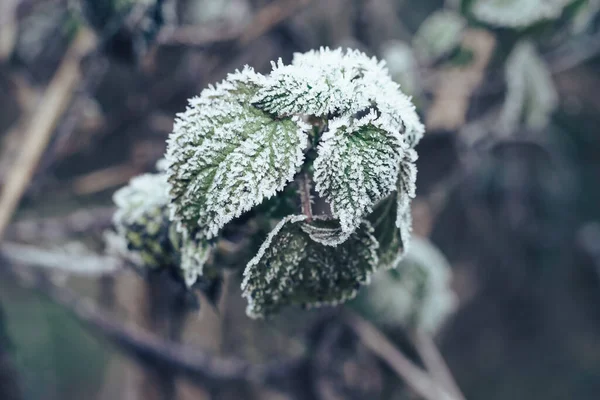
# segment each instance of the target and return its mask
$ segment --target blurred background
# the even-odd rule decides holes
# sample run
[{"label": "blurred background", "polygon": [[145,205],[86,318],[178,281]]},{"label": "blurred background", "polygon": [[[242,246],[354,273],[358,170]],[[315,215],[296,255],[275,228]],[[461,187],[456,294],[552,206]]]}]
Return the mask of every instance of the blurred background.
[{"label": "blurred background", "polygon": [[[156,361],[151,352],[128,349],[113,326],[138,326],[157,335],[172,336],[148,305],[157,302],[145,279],[132,270],[118,267],[104,255],[103,232],[111,227],[113,192],[138,174],[155,170],[156,161],[162,157],[175,114],[185,109],[187,99],[246,63],[267,74],[272,60],[290,61],[293,54],[324,46],[355,48],[387,61],[391,74],[412,97],[428,130],[419,145],[417,197],[413,202],[414,234],[430,240],[449,260],[457,306],[434,337],[464,396],[469,399],[597,399],[600,395],[600,79],[600,2],[593,0],[558,1],[325,0],[0,0],[0,287],[0,400],[160,399],[166,384],[172,399],[416,399],[386,365],[332,320],[330,310],[286,312],[270,321],[248,320],[236,277],[225,281],[214,303],[202,293],[200,309],[184,317],[184,327],[170,340],[187,349],[192,365],[196,354],[212,354],[257,364],[280,359],[287,391],[254,380],[215,378]],[[387,326],[384,332],[411,357],[416,357],[402,330]],[[312,353],[309,369],[285,364]]]}]

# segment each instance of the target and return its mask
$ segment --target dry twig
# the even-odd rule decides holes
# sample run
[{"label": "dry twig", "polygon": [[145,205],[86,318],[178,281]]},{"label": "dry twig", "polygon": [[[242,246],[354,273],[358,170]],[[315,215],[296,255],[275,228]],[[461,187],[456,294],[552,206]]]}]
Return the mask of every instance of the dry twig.
[{"label": "dry twig", "polygon": [[82,28],[73,41],[55,75],[48,87],[28,127],[27,136],[23,142],[20,154],[7,175],[0,202],[0,240],[22,196],[34,173],[40,159],[49,142],[54,129],[60,117],[69,104],[81,78],[79,68],[81,60],[93,46],[94,41],[92,33]]}]

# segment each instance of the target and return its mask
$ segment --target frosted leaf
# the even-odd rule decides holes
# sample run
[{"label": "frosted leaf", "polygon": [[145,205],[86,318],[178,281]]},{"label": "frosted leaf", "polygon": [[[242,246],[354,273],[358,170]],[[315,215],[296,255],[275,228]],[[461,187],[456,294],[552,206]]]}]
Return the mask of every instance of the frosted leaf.
[{"label": "frosted leaf", "polygon": [[374,234],[380,245],[378,252],[380,267],[385,269],[396,268],[404,257],[409,248],[412,231],[412,219],[410,203],[415,196],[415,185],[417,169],[415,164],[416,154],[412,149],[406,159],[401,163],[396,192],[380,202],[369,217],[374,229]]},{"label": "frosted leaf", "polygon": [[496,26],[514,28],[524,28],[544,20],[549,20],[556,19],[560,17],[565,7],[574,0],[475,0],[471,8],[471,12],[475,18],[485,23]]},{"label": "frosted leaf", "polygon": [[188,240],[184,240],[180,250],[181,254],[180,269],[184,280],[187,286],[190,287],[194,285],[199,277],[203,275],[204,266],[209,258],[211,247],[206,242],[202,241],[200,242]]},{"label": "frosted leaf", "polygon": [[392,80],[384,63],[355,50],[349,50],[321,48],[321,50],[295,54],[291,65],[284,65],[281,60],[273,64],[273,70],[251,101],[260,108],[279,115],[305,114],[321,118],[333,115],[351,115],[372,108],[377,110],[379,117],[372,123],[391,134],[420,135],[424,129],[409,98],[400,91],[399,85]]},{"label": "frosted leaf", "polygon": [[338,221],[330,219],[326,219],[321,217],[314,217],[311,223],[301,224],[300,227],[313,241],[328,246],[336,246],[345,241],[350,235],[350,234],[343,231]]},{"label": "frosted leaf", "polygon": [[461,42],[463,33],[467,25],[466,21],[461,15],[456,12],[448,10],[442,10],[433,13],[425,19],[413,37],[413,46],[418,57],[428,63],[432,63],[447,55],[453,50],[457,48]]},{"label": "frosted leaf", "polygon": [[199,97],[191,99],[186,111],[177,116],[173,133],[169,136],[167,152],[169,182],[171,186],[171,215],[180,230],[209,239],[215,237],[225,224],[276,194],[291,180],[303,162],[303,151],[307,145],[307,126],[296,117],[286,118],[277,118],[251,105],[249,100],[254,96],[258,86],[264,84],[264,77],[247,67],[243,71],[230,74],[227,79],[216,86],[204,90]]},{"label": "frosted leaf", "polygon": [[[154,268],[176,264],[177,258],[173,245],[170,239],[170,223],[168,219],[167,206],[169,200],[166,174],[145,174],[133,178],[128,185],[115,192],[112,199],[118,208],[113,216],[113,224],[119,237],[124,238],[124,244],[127,249],[122,255],[128,253],[127,258],[139,266]],[[119,248],[115,244],[114,249]],[[112,239],[114,243],[118,243]]]},{"label": "frosted leaf", "polygon": [[370,285],[362,289],[354,304],[370,318],[381,325],[390,327],[401,326],[405,328],[422,330],[432,334],[436,332],[449,315],[456,309],[457,299],[450,286],[451,276],[451,268],[448,262],[441,252],[426,239],[414,237],[412,243],[411,248],[396,269],[381,271],[374,274]]},{"label": "frosted leaf", "polygon": [[203,271],[203,267],[210,253],[210,248],[208,244],[202,241],[192,240],[184,233],[177,232],[168,217],[168,210],[167,205],[169,201],[167,177],[163,172],[159,174],[146,174],[133,178],[128,185],[115,192],[113,199],[118,208],[113,217],[113,224],[117,233],[106,233],[106,240],[109,253],[115,254],[128,260],[139,267],[155,269],[176,267],[188,286],[192,286]]},{"label": "frosted leaf", "polygon": [[360,285],[368,282],[371,274],[377,266],[377,242],[371,234],[371,227],[366,223],[350,235],[349,239],[336,247],[326,246],[313,241],[302,228],[306,216],[290,216],[283,219],[268,236],[257,254],[248,264],[244,272],[244,279],[242,285],[243,295],[248,301],[247,314],[254,318],[267,316],[277,312],[280,308],[290,305],[301,305],[309,307],[338,304],[354,297]]},{"label": "frosted leaf", "polygon": [[421,85],[419,73],[419,67],[412,48],[407,44],[401,41],[393,40],[385,43],[382,47],[382,56],[386,63],[392,79],[399,84],[404,93],[410,95],[418,95],[421,91]]},{"label": "frosted leaf", "polygon": [[511,133],[518,129],[521,124],[532,130],[538,130],[547,126],[552,113],[558,105],[558,96],[550,73],[543,59],[540,58],[531,42],[524,41],[517,44],[510,55],[506,63],[505,72],[507,83],[507,92],[500,118],[500,130],[506,133]]},{"label": "frosted leaf", "polygon": [[322,135],[318,150],[318,155],[314,163],[314,178],[316,190],[330,205],[333,216],[340,220],[342,232],[351,232],[359,226],[364,216],[371,212],[374,204],[391,193],[395,189],[403,150],[396,137],[376,127],[371,123],[378,116],[372,111],[361,119],[350,122],[349,118],[339,118],[331,120],[328,130]]}]

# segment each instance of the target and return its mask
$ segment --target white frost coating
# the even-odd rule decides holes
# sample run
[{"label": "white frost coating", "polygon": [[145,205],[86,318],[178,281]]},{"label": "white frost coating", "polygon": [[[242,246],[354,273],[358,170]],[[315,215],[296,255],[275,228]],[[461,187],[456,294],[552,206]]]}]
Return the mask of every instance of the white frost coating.
[{"label": "white frost coating", "polygon": [[169,201],[167,177],[163,172],[158,174],[146,174],[133,178],[128,185],[118,190],[113,197],[117,209],[113,217],[113,222],[116,233],[108,232],[105,236],[108,252],[123,257],[139,267],[152,268],[178,267],[187,285],[191,287],[202,273],[204,265],[210,253],[210,247],[206,243],[188,239],[187,235],[175,232],[168,218],[167,205]]},{"label": "white frost coating", "polygon": [[472,6],[471,11],[474,17],[479,20],[488,24],[502,27],[519,28],[524,28],[541,21],[556,19],[560,17],[565,7],[574,0],[476,0]]},{"label": "white frost coating", "polygon": [[291,65],[284,65],[281,60],[273,64],[273,70],[262,87],[257,92],[252,101],[263,109],[280,115],[299,114],[306,114],[318,117],[326,117],[331,114],[348,116],[375,106],[380,115],[372,124],[395,135],[402,134],[420,136],[424,130],[413,105],[409,98],[400,91],[400,86],[391,79],[385,63],[356,50],[349,50],[322,48],[317,51],[313,50],[306,53],[296,53]]},{"label": "white frost coating", "polygon": [[118,226],[122,224],[130,224],[135,223],[146,213],[157,209],[164,206],[169,202],[167,177],[163,174],[145,174],[132,178],[128,185],[116,191],[113,196],[113,200],[118,208],[113,217],[113,223]]},{"label": "white frost coating", "polygon": [[551,114],[559,104],[558,96],[550,72],[545,63],[537,53],[533,43],[526,41],[522,41],[515,46],[506,63],[505,72],[507,83],[507,92],[500,118],[499,128],[503,133],[508,134],[515,132],[522,125],[531,130],[543,129],[549,122]]},{"label": "white frost coating", "polygon": [[325,305],[336,305],[355,296],[360,285],[368,283],[372,272],[376,269],[378,261],[377,252],[378,243],[373,236],[370,224],[366,223],[350,235],[348,240],[336,247],[328,246],[313,241],[301,227],[312,223],[305,222],[306,216],[290,216],[283,219],[269,235],[261,247],[257,256],[249,262],[244,272],[244,279],[242,285],[243,296],[248,300],[247,314],[254,318],[267,316],[276,312],[282,307],[290,305],[301,305],[305,307],[317,307]]},{"label": "white frost coating", "polygon": [[397,262],[402,258],[409,248],[410,239],[412,232],[411,200],[416,197],[416,188],[417,168],[415,163],[417,159],[417,152],[411,148],[406,154],[404,159],[400,166],[400,171],[397,186],[397,203],[396,226],[400,232],[400,240],[404,249],[399,255]]},{"label": "white frost coating", "polygon": [[200,96],[192,99],[186,111],[178,115],[173,131],[168,140],[167,154],[171,199],[171,217],[175,220],[180,231],[187,231],[209,239],[215,237],[224,225],[282,189],[293,177],[303,162],[309,127],[297,117],[275,119],[269,114],[251,105],[250,101],[259,86],[264,85],[265,78],[247,67],[243,71],[230,74],[226,80],[203,91]]},{"label": "white frost coating", "polygon": [[413,40],[413,46],[418,56],[425,61],[430,63],[434,62],[447,55],[459,45],[462,39],[463,33],[467,25],[466,21],[461,15],[454,11],[448,10],[442,10],[433,13],[425,19],[415,34]]},{"label": "white frost coating", "polygon": [[402,326],[406,328],[422,330],[434,334],[451,313],[457,308],[457,298],[450,286],[452,275],[451,267],[442,253],[426,239],[414,237],[412,245],[405,258],[395,270],[381,271],[373,275],[371,285],[363,289],[356,301],[358,306],[377,322],[385,326]]},{"label": "white frost coating", "polygon": [[339,118],[331,120],[328,131],[323,134],[318,150],[318,156],[314,163],[314,178],[316,191],[329,202],[333,216],[339,219],[343,233],[351,232],[359,226],[364,216],[371,212],[374,204],[395,190],[401,158],[404,154],[395,136],[373,127],[373,121],[378,117],[372,109],[371,112],[362,118],[351,122],[349,118]]},{"label": "white frost coating", "polygon": [[180,268],[185,282],[188,287],[190,287],[194,285],[199,277],[203,275],[203,269],[210,255],[211,247],[206,242],[184,241],[181,250],[181,257]]}]

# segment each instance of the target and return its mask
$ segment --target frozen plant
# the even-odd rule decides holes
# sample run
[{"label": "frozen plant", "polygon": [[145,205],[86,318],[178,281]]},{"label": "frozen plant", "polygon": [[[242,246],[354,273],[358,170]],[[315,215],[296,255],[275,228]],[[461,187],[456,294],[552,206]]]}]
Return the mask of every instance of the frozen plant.
[{"label": "frozen plant", "polygon": [[[337,304],[354,297],[362,284],[368,283],[372,273],[378,269],[396,267],[407,246],[411,231],[410,200],[415,196],[416,154],[414,148],[425,131],[412,103],[390,76],[385,64],[358,51],[323,48],[294,56],[292,63],[274,62],[272,72],[265,76],[248,67],[231,74],[222,82],[206,89],[197,97],[191,99],[186,110],[178,115],[168,142],[164,175],[139,177],[114,197],[120,209],[114,220],[120,232],[149,265],[178,262],[184,273],[202,273],[202,266],[219,239],[233,225],[253,220],[266,227],[263,243],[252,250],[255,255],[246,265],[242,287],[243,295],[248,301],[247,315],[257,318],[273,314],[286,305],[316,306]],[[174,250],[161,259],[153,234],[160,234]],[[141,233],[131,229],[140,225],[154,233]]]}]

